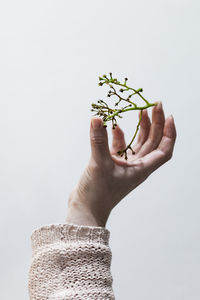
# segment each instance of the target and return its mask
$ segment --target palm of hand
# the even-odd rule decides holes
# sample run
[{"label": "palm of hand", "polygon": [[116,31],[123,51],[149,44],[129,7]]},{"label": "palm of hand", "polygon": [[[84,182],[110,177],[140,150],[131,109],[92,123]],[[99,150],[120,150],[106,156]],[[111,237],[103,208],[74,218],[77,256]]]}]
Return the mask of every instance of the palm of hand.
[{"label": "palm of hand", "polygon": [[123,132],[118,126],[113,132],[113,141],[112,145],[111,152],[112,157],[116,163],[128,167],[140,164],[145,169],[149,167],[149,171],[153,171],[158,168],[161,164],[165,162],[171,158],[176,137],[176,131],[174,123],[172,116],[165,120],[164,112],[161,103],[159,103],[158,106],[154,107],[152,111],[152,123],[149,117],[147,111],[143,111],[142,120],[140,125],[140,129],[139,136],[137,142],[133,148],[136,154],[134,156],[130,150],[128,150],[128,159],[127,161],[117,155],[117,151],[124,149],[126,145]]}]

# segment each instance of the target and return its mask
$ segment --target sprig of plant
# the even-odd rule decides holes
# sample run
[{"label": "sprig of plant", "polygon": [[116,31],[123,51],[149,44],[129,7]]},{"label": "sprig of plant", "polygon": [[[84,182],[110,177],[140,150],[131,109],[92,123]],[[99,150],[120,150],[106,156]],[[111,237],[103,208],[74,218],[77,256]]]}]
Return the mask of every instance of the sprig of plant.
[{"label": "sprig of plant", "polygon": [[[117,97],[117,101],[114,108],[109,107],[105,101],[101,99],[96,102],[98,103],[92,103],[92,107],[91,111],[96,112],[96,115],[101,116],[104,122],[104,126],[107,127],[107,122],[112,120],[112,127],[114,130],[117,125],[117,121],[115,117],[122,118],[121,114],[127,112],[127,111],[138,110],[140,111],[139,120],[133,137],[130,142],[126,147],[126,148],[119,151],[116,153],[122,157],[124,156],[126,160],[128,159],[127,152],[129,148],[134,155],[135,153],[131,146],[138,132],[139,128],[142,118],[142,111],[150,107],[157,105],[157,103],[151,103],[146,99],[142,96],[143,89],[141,88],[137,89],[137,90],[127,85],[128,78],[125,78],[122,84],[117,78],[113,78],[112,73],[109,73],[109,76],[105,75],[99,78],[99,86],[108,85],[110,88],[108,92],[107,97],[111,97],[113,96]],[[139,106],[131,100],[134,95],[138,95],[145,103],[143,106]],[[120,108],[116,108],[122,103],[127,104]],[[129,95],[122,96],[122,93],[126,94],[127,91]],[[116,86],[120,87],[119,91],[116,90]]]}]

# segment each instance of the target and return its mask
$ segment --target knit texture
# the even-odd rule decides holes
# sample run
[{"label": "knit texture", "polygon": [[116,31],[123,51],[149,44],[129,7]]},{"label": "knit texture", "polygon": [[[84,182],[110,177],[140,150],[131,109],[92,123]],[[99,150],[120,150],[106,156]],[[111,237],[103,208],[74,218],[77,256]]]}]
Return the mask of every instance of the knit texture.
[{"label": "knit texture", "polygon": [[44,226],[34,231],[31,236],[32,244],[32,259],[29,274],[29,295],[31,300],[111,300],[115,299],[112,288],[112,276],[110,270],[112,255],[109,245],[110,232],[106,228],[100,227],[84,226],[80,226],[72,224],[56,224]]}]

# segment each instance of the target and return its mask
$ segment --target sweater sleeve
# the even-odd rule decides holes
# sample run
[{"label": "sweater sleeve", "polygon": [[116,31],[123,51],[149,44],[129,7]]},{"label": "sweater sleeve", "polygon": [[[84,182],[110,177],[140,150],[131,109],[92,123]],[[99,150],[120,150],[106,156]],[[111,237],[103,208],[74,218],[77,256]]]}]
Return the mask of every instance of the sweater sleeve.
[{"label": "sweater sleeve", "polygon": [[32,259],[29,271],[29,282],[28,284],[30,300],[111,300],[115,299],[112,288],[112,276],[110,270],[112,254],[109,245],[110,232],[106,228],[100,227],[82,226],[71,224],[56,224],[52,225],[47,225],[33,231],[31,236],[32,244]]}]

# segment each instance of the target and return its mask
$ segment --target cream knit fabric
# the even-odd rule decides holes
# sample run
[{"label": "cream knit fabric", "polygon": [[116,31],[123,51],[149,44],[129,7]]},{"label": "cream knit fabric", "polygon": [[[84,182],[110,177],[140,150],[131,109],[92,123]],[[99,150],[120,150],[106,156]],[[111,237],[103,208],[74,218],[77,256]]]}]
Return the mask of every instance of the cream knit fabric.
[{"label": "cream knit fabric", "polygon": [[32,260],[29,272],[29,295],[31,300],[106,300],[115,299],[112,288],[112,277],[110,269],[112,255],[109,245],[109,240],[110,232],[104,227],[81,226],[70,224],[57,224],[44,226],[34,231],[31,236],[33,253]]}]

